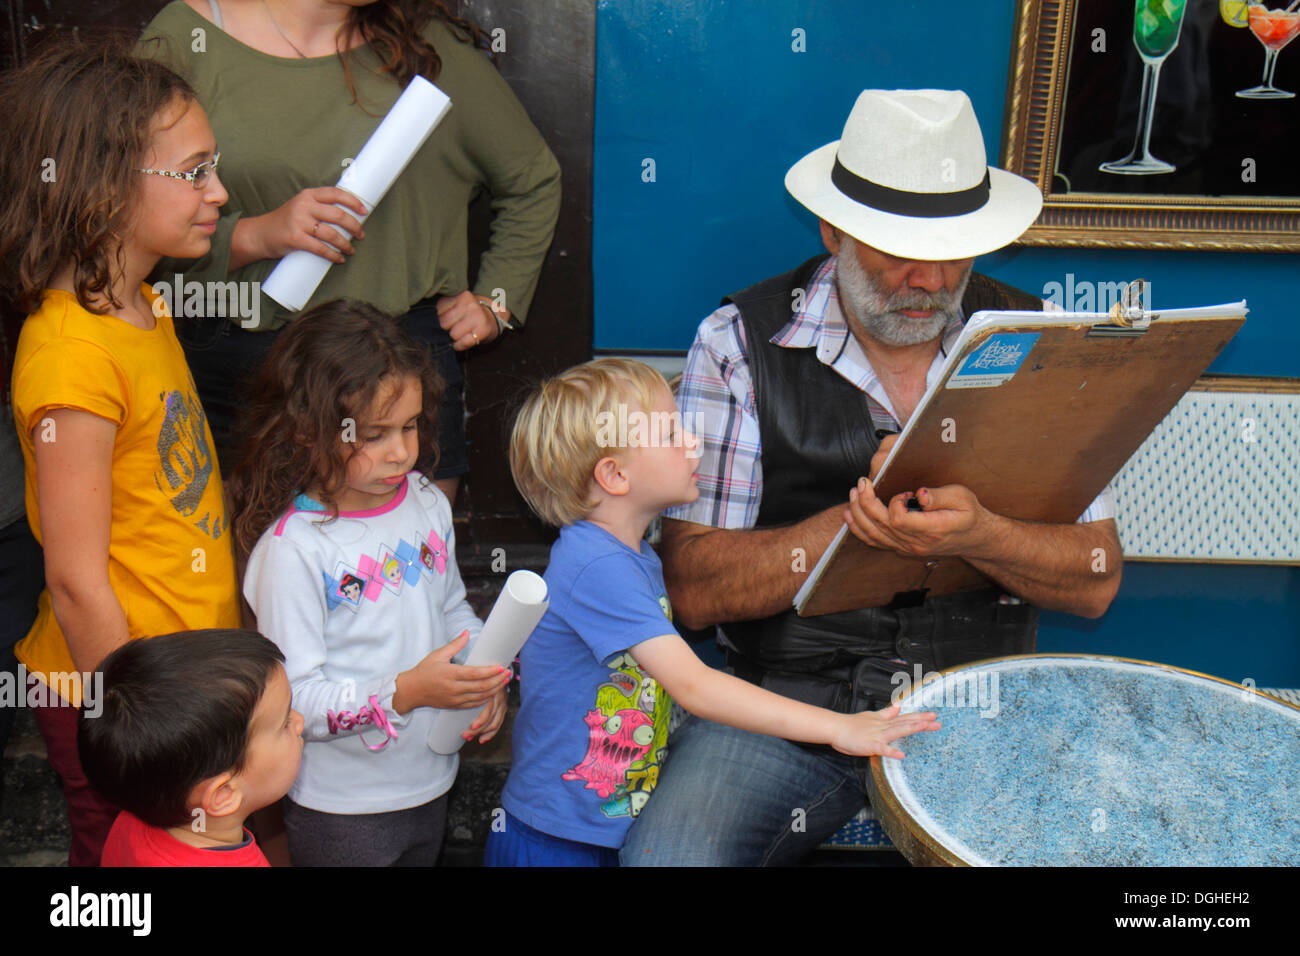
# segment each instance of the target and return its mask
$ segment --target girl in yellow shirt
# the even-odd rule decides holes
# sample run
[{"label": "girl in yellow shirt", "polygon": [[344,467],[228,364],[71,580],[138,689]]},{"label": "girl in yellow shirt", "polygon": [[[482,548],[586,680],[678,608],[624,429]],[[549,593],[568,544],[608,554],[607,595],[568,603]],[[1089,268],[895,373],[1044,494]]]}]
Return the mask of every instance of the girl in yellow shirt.
[{"label": "girl in yellow shirt", "polygon": [[0,302],[27,316],[16,348],[12,404],[25,464],[25,499],[31,529],[44,548],[46,584],[34,626],[15,651],[31,678],[26,695],[67,795],[73,835],[70,863],[94,866],[116,811],[89,789],[76,754],[77,705],[93,720],[100,686],[93,673],[108,653],[130,640],[183,630],[239,625],[237,591],[221,483],[207,422],[165,304],[143,281],[160,258],[205,255],[226,193],[216,173],[218,151],[204,112],[183,79],[152,61],[138,59],[109,44],[53,49],[4,78],[3,102],[13,105],[0,120],[0,188],[8,199],[0,210]]}]

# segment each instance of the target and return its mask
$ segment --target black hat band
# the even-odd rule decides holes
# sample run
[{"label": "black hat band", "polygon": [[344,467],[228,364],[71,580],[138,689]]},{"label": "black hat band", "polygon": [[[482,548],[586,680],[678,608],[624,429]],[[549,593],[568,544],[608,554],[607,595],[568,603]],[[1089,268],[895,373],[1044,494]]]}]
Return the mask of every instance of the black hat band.
[{"label": "black hat band", "polygon": [[887,213],[926,218],[957,216],[976,211],[986,205],[990,191],[990,175],[987,169],[982,182],[971,188],[957,192],[922,193],[893,189],[861,177],[845,168],[836,157],[831,174],[832,181],[839,191],[859,203]]}]

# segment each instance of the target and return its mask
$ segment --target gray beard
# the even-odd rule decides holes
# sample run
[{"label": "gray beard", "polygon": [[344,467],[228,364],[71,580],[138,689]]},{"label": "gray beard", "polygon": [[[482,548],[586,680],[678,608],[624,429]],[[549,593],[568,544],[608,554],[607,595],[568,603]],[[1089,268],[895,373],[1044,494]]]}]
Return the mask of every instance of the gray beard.
[{"label": "gray beard", "polygon": [[[942,289],[932,293],[921,290],[902,289],[891,295],[886,294],[876,276],[862,267],[855,252],[854,240],[844,235],[837,259],[837,286],[841,299],[848,307],[847,321],[884,344],[892,346],[910,346],[930,341],[940,336],[950,320],[960,318],[959,308],[970,274],[968,269],[955,293]],[[917,318],[901,314],[902,310],[922,310],[937,309],[928,318]]]}]

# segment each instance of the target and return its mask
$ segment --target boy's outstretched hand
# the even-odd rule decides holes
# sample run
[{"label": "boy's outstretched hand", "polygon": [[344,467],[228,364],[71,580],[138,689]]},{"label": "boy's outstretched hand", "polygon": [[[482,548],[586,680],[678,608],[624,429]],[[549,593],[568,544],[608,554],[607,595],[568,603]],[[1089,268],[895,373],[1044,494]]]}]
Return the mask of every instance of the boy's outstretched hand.
[{"label": "boy's outstretched hand", "polygon": [[920,712],[900,714],[900,704],[894,704],[882,710],[842,716],[842,724],[831,743],[835,750],[853,756],[872,756],[879,755],[902,759],[904,753],[889,745],[892,741],[917,732],[938,730],[941,726],[935,712]]},{"label": "boy's outstretched hand", "polygon": [[406,713],[418,705],[449,709],[469,709],[489,701],[503,689],[512,677],[509,669],[493,665],[472,667],[452,663],[451,659],[468,644],[469,632],[465,629],[455,640],[431,652],[414,667],[397,675],[392,707],[399,713]]}]

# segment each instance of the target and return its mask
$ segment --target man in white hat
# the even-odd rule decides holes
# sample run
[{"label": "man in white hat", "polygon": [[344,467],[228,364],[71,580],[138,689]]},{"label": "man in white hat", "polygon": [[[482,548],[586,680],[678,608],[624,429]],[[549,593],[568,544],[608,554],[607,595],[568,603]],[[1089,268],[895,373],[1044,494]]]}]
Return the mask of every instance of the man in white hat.
[{"label": "man in white hat", "polygon": [[[691,348],[678,399],[684,418],[700,431],[700,499],[665,512],[661,553],[676,620],[690,628],[719,625],[719,638],[737,675],[785,695],[847,713],[888,706],[898,673],[930,672],[970,660],[1033,651],[1039,606],[1097,618],[1118,590],[1122,560],[1108,488],[1074,525],[1029,524],[992,514],[962,485],[943,486],[920,494],[920,513],[876,500],[868,480],[882,464],[890,433],[900,432],[938,372],[966,317],[981,309],[1040,309],[1042,300],[972,271],[973,258],[1016,240],[1038,215],[1042,196],[1029,181],[987,165],[983,140],[969,98],[959,91],[865,91],[859,96],[840,139],[812,152],[787,172],[787,190],[818,217],[829,254],[731,296],[702,324]],[[664,773],[623,848],[624,864],[782,864],[796,861],[863,808],[863,760],[690,717],[672,737]],[[791,599],[846,518],[863,541],[912,556],[959,555],[985,573],[996,587],[820,617],[797,618]],[[1105,551],[1105,572],[1097,572],[1096,548]]]}]

